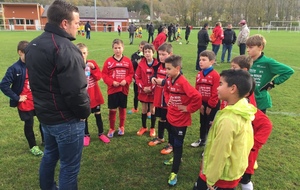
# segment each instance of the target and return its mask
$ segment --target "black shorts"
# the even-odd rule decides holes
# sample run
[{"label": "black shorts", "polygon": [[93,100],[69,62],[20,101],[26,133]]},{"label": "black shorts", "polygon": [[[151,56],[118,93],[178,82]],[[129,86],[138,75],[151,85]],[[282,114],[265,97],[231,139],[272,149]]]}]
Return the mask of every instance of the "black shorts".
[{"label": "black shorts", "polygon": [[243,175],[241,180],[240,181],[241,184],[246,184],[250,182],[251,181],[251,177],[252,175],[247,173],[243,173],[245,174]]},{"label": "black shorts", "polygon": [[156,107],[155,108],[155,115],[156,117],[160,117],[162,121],[163,120],[166,120],[167,110],[167,109]]},{"label": "black shorts", "polygon": [[115,109],[119,107],[123,108],[127,108],[127,95],[126,95],[121,92],[119,92],[109,95],[108,96],[108,108],[111,109]]},{"label": "black shorts", "polygon": [[101,110],[101,105],[99,105],[93,108],[91,108],[91,113],[94,113],[102,111]]},{"label": "black shorts", "polygon": [[22,121],[26,121],[31,119],[32,118],[36,115],[35,112],[35,110],[29,111],[22,111],[18,109],[19,116]]}]

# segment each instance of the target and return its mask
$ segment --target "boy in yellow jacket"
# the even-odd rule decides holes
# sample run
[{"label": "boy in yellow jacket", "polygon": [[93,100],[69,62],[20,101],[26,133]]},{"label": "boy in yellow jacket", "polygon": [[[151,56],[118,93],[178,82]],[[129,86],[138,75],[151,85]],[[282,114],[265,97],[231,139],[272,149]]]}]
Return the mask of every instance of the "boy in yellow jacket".
[{"label": "boy in yellow jacket", "polygon": [[248,165],[248,156],[253,145],[253,131],[251,123],[256,112],[256,108],[247,101],[244,97],[248,96],[253,84],[252,79],[249,73],[243,70],[223,70],[220,75],[220,84],[217,90],[219,99],[223,100],[228,102],[228,106],[217,112],[212,126],[209,131],[203,157],[202,164],[197,182],[195,183],[194,190],[200,190],[207,189],[211,190],[216,189],[222,189],[233,190],[239,183],[240,179],[243,175]]}]

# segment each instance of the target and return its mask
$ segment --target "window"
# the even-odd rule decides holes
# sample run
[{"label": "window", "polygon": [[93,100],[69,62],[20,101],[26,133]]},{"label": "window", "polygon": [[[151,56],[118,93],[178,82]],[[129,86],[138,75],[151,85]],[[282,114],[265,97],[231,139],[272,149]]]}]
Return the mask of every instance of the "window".
[{"label": "window", "polygon": [[19,25],[23,25],[24,24],[24,20],[22,19],[16,19],[16,24]]},{"label": "window", "polygon": [[33,25],[35,23],[33,22],[35,21],[26,19],[26,24],[29,25]]}]

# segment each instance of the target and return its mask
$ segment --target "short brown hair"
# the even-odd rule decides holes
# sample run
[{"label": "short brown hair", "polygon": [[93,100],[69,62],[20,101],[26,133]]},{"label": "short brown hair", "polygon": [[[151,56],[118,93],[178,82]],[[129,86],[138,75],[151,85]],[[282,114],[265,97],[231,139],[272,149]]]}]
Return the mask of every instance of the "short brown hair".
[{"label": "short brown hair", "polygon": [[263,46],[263,48],[264,48],[266,44],[266,40],[262,35],[258,34],[251,36],[247,39],[246,44],[246,46]]},{"label": "short brown hair", "polygon": [[182,57],[177,55],[172,55],[170,56],[165,59],[165,63],[168,63],[172,64],[173,68],[174,67],[180,66],[181,68],[182,62]]},{"label": "short brown hair", "polygon": [[231,62],[236,63],[241,69],[246,68],[249,72],[249,70],[251,67],[253,63],[253,59],[249,56],[243,55],[239,55],[241,56],[237,56],[233,58]]},{"label": "short brown hair", "polygon": [[164,43],[163,44],[159,46],[157,51],[165,51],[170,54],[171,52],[172,54],[173,50],[172,44],[166,42]]},{"label": "short brown hair", "polygon": [[143,48],[143,53],[145,49],[146,50],[148,49],[152,50],[153,53],[155,53],[155,49],[153,45],[154,44],[146,43]]},{"label": "short brown hair", "polygon": [[59,25],[65,19],[69,22],[71,22],[73,19],[73,12],[79,13],[79,11],[77,7],[63,0],[55,0],[49,7],[47,11],[47,14],[48,22],[52,24]]},{"label": "short brown hair", "polygon": [[27,41],[21,41],[18,43],[17,50],[18,52],[19,50],[24,53],[25,52],[25,48],[28,46],[29,42]]},{"label": "short brown hair", "polygon": [[122,44],[120,45],[124,46],[124,44],[122,40],[120,39],[114,39],[112,43],[112,49],[114,46],[114,44]]},{"label": "short brown hair", "polygon": [[143,45],[144,46],[147,42],[143,40],[144,41],[141,41],[139,45]]},{"label": "short brown hair", "polygon": [[201,52],[199,56],[206,57],[208,57],[209,61],[215,60],[216,58],[215,53],[213,51],[209,50],[205,50]]}]

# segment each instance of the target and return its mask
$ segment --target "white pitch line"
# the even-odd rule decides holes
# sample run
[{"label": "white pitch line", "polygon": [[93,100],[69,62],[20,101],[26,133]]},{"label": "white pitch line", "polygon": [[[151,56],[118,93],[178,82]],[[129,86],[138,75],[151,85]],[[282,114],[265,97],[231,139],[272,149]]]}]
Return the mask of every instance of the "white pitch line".
[{"label": "white pitch line", "polygon": [[278,115],[283,115],[295,117],[300,116],[300,114],[299,113],[287,112],[279,112],[267,111],[267,114]]}]

